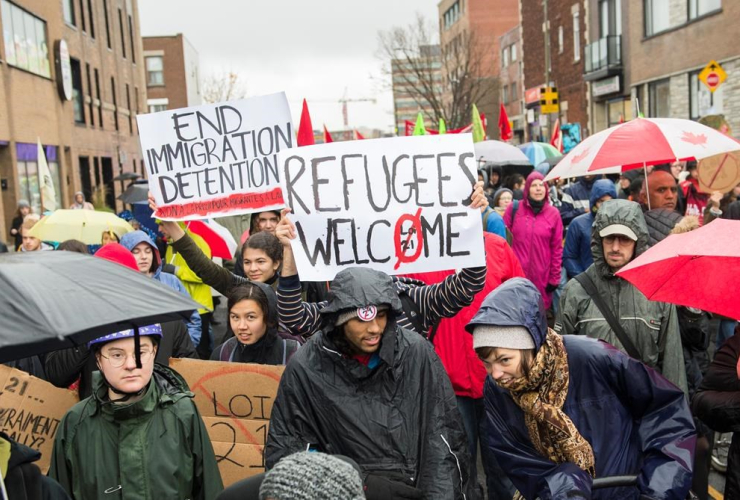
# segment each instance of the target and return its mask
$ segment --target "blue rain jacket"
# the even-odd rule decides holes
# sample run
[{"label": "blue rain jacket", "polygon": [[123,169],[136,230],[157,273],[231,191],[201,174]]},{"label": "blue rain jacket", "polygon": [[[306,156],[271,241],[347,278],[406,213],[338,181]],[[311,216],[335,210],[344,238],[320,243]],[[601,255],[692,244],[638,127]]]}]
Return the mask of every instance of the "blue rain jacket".
[{"label": "blue rain jacket", "polygon": [[[563,336],[570,372],[568,392],[563,409],[594,450],[597,477],[624,475],[639,475],[638,487],[591,491],[592,481],[590,475],[571,462],[558,464],[539,454],[530,440],[523,413],[506,390],[496,385],[490,376],[486,380],[484,395],[488,428],[487,445],[492,448],[502,468],[526,499],[607,498],[638,499],[641,493],[655,499],[684,500],[691,485],[695,436],[695,429],[683,392],[655,371],[604,342],[580,336]],[[533,336],[536,351],[540,348],[547,331],[543,302],[535,287],[524,278],[513,278],[491,292],[467,328],[471,333],[476,325],[525,326]]]}]

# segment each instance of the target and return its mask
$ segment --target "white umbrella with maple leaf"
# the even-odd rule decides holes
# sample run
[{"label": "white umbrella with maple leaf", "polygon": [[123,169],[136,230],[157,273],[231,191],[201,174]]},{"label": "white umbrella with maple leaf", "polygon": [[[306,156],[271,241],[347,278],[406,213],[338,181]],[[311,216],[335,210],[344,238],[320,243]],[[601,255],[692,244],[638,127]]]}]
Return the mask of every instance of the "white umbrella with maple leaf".
[{"label": "white umbrella with maple leaf", "polygon": [[547,176],[545,180],[622,172],[651,165],[676,161],[699,160],[713,156],[740,150],[740,142],[716,130],[691,120],[663,118],[638,118],[590,136],[570,151]]}]

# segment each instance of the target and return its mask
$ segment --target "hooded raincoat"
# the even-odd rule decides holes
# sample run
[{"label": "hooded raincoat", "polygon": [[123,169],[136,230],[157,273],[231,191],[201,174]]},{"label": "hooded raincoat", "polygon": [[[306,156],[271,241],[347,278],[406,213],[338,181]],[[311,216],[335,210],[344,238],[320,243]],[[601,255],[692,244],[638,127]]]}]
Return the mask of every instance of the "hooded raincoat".
[{"label": "hooded raincoat", "polygon": [[266,332],[256,343],[249,345],[242,344],[234,335],[214,350],[211,356],[211,360],[262,364],[271,365],[285,365],[300,346],[296,340],[281,338],[278,334],[277,296],[272,288],[264,283],[251,282],[241,286],[255,286],[261,289],[267,297],[268,303],[268,313],[265,319],[268,325]]},{"label": "hooded raincoat", "polygon": [[607,195],[614,199],[618,198],[614,184],[609,179],[598,179],[593,185],[589,201],[590,205],[590,212],[577,216],[568,226],[563,253],[563,264],[570,279],[585,271],[593,262],[591,247],[591,230],[595,217],[594,206],[599,199]]},{"label": "hooded raincoat", "polygon": [[[638,499],[640,494],[662,500],[684,500],[691,484],[695,435],[693,422],[683,393],[658,373],[603,342],[577,336],[565,335],[563,340],[567,356],[569,375],[568,392],[562,409],[592,448],[595,459],[596,477],[623,475],[638,475],[638,487],[591,491],[592,477],[572,462],[556,463],[538,453],[530,439],[523,412],[506,390],[487,377],[484,393],[486,411],[490,432],[488,442],[505,472],[526,500],[554,500],[576,498],[611,499]],[[537,291],[524,279],[514,277],[489,295],[467,328],[471,332],[476,325],[524,326],[532,336],[537,353],[548,332],[543,304]]]},{"label": "hooded raincoat", "polygon": [[[174,275],[162,272],[163,263],[158,248],[148,235],[144,231],[138,230],[122,235],[120,244],[132,252],[137,245],[143,242],[148,244],[152,249],[153,257],[157,268],[152,277],[156,280],[185,295],[189,296],[188,292],[181,281]],[[194,346],[198,345],[202,333],[201,328],[201,318],[196,310],[191,315],[190,319],[187,323],[188,331]]]},{"label": "hooded raincoat", "polygon": [[422,491],[427,500],[450,500],[474,497],[475,478],[469,478],[467,443],[452,388],[442,365],[429,343],[419,335],[396,326],[396,318],[403,308],[390,276],[370,269],[353,268],[339,272],[333,283],[330,303],[321,311],[330,326],[338,311],[372,305],[386,304],[391,308],[378,352],[378,365],[373,369],[340,352],[333,338],[344,335],[330,327],[315,334],[296,354],[284,372],[273,408],[265,451],[267,467],[271,468],[282,458],[292,453],[310,448],[327,453],[344,455],[359,463],[363,478],[368,474],[401,474]]},{"label": "hooded raincoat", "polygon": [[206,500],[214,499],[223,488],[222,482],[212,446],[202,419],[192,399],[193,395],[182,377],[171,369],[155,364],[152,379],[142,399],[130,404],[111,404],[106,398],[108,387],[98,372],[93,395],[79,402],[63,417],[56,434],[49,476],[57,480],[75,500],[91,499],[132,500],[196,499]]},{"label": "hooded raincoat", "polygon": [[563,225],[558,210],[550,205],[549,198],[545,195],[545,203],[540,212],[536,214],[530,203],[529,198],[530,186],[534,180],[544,180],[543,175],[533,170],[526,179],[524,191],[524,199],[518,203],[516,214],[512,217],[514,202],[507,207],[504,217],[504,222],[512,234],[512,249],[519,260],[526,277],[533,282],[543,296],[547,308],[551,305],[552,294],[546,292],[547,285],[557,286],[560,282],[563,246]]},{"label": "hooded raincoat", "polygon": [[[638,256],[648,249],[648,231],[639,204],[624,200],[611,200],[602,204],[593,224],[591,246],[594,263],[586,271],[604,300],[642,356],[641,361],[660,372],[668,379],[686,392],[687,384],[678,320],[675,306],[662,302],[650,301],[632,284],[614,275],[605,260],[599,231],[610,225],[619,224],[627,226],[638,236],[633,257]],[[571,280],[566,286],[560,300],[555,330],[562,334],[579,334],[603,340],[623,350],[622,345],[599,309],[577,280]]]}]

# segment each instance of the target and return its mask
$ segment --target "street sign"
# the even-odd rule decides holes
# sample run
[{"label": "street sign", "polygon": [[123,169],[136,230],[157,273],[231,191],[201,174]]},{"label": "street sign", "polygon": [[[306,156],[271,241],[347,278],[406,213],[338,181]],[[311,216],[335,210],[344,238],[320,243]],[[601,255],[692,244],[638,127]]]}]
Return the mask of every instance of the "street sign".
[{"label": "street sign", "polygon": [[698,76],[698,79],[703,82],[712,93],[726,80],[727,76],[726,72],[723,69],[716,61],[712,60],[701,72]]}]

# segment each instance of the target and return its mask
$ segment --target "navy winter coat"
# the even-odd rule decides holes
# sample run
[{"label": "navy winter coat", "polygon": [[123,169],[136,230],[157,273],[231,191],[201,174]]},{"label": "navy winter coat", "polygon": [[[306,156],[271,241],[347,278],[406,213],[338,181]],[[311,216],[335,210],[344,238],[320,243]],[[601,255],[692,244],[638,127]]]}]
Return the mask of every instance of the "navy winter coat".
[{"label": "navy winter coat", "polygon": [[[539,454],[530,440],[523,412],[505,389],[500,387],[488,376],[484,390],[487,423],[490,430],[487,441],[505,472],[526,499],[540,498],[544,500],[574,498],[579,491],[585,498],[606,498],[637,499],[641,493],[651,498],[670,500],[684,500],[691,485],[695,434],[694,426],[683,392],[655,371],[622,353],[607,343],[579,336],[563,336],[570,376],[567,396],[563,408],[583,437],[591,444],[595,456],[596,476],[639,475],[639,486],[617,490],[591,490],[592,477],[573,463],[558,464]],[[526,279],[515,278],[505,283],[487,297],[476,316],[468,326],[470,332],[476,324],[526,327],[533,336],[536,351],[540,348],[547,331],[543,305],[538,293]]]},{"label": "navy winter coat", "polygon": [[[563,253],[563,263],[569,279],[585,271],[593,262],[591,247],[591,231],[594,220],[594,213],[591,208],[589,212],[578,216],[568,225]],[[617,198],[615,186],[609,179],[601,179],[594,182],[591,192],[589,202],[592,208],[600,198],[609,194],[613,200]]]}]

